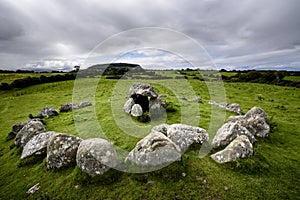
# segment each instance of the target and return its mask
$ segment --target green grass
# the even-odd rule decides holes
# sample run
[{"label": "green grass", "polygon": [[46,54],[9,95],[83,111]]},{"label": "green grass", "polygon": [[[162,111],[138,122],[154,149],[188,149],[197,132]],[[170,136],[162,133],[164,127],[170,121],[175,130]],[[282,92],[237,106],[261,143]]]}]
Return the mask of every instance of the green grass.
[{"label": "green grass", "polygon": [[[20,161],[20,149],[12,148],[13,140],[6,141],[6,138],[14,123],[28,119],[28,114],[35,114],[46,105],[50,105],[58,109],[61,104],[73,101],[77,103],[84,100],[91,100],[96,107],[87,107],[72,113],[62,113],[58,116],[45,119],[46,129],[76,135],[83,138],[94,137],[105,137],[124,150],[130,151],[140,139],[150,130],[153,125],[163,122],[172,123],[183,123],[200,126],[209,130],[211,136],[227,117],[234,114],[212,106],[207,103],[211,98],[217,101],[223,100],[217,95],[223,93],[219,83],[212,82],[207,85],[203,82],[190,78],[188,83],[181,80],[143,81],[154,85],[159,94],[166,94],[170,97],[164,100],[176,108],[176,112],[169,113],[166,119],[145,124],[132,119],[121,110],[128,94],[131,83],[139,80],[100,80],[99,84],[96,79],[81,79],[76,83],[74,92],[74,81],[68,81],[38,85],[18,90],[0,91],[0,199],[99,199],[256,199],[297,199],[300,195],[300,170],[299,166],[300,154],[300,130],[299,126],[300,112],[300,89],[298,88],[249,83],[225,83],[227,103],[239,103],[244,112],[254,106],[258,106],[264,109],[272,120],[273,131],[268,138],[259,140],[254,146],[255,156],[228,164],[218,164],[207,156],[200,158],[199,153],[200,146],[194,145],[182,157],[182,161],[173,163],[167,167],[157,171],[141,174],[127,173],[112,169],[102,176],[91,178],[75,166],[57,170],[46,170],[45,159],[36,158]],[[40,190],[30,196],[26,196],[26,191],[39,181],[41,186]],[[200,96],[205,103],[199,104],[179,99],[185,97],[189,100],[196,96]],[[212,121],[211,116],[213,112],[215,116]]]},{"label": "green grass", "polygon": [[300,81],[300,76],[286,76],[285,75],[284,80],[296,81]]}]

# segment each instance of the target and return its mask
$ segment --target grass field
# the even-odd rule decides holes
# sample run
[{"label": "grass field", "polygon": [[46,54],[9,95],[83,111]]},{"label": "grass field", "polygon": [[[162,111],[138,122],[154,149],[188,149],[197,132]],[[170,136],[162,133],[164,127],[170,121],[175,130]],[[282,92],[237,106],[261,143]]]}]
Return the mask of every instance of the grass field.
[{"label": "grass field", "polygon": [[[226,164],[218,164],[209,157],[214,151],[202,158],[198,157],[200,146],[195,145],[182,156],[182,160],[171,164],[167,167],[157,171],[140,174],[122,172],[112,169],[104,175],[92,178],[83,173],[75,166],[57,170],[47,170],[45,164],[45,158],[31,158],[24,160],[20,160],[20,149],[13,147],[13,140],[5,140],[14,123],[28,119],[28,114],[35,114],[45,106],[50,105],[58,109],[61,104],[73,101],[77,103],[83,100],[91,100],[95,106],[82,109],[72,113],[62,113],[58,116],[45,119],[46,129],[76,135],[83,138],[96,137],[105,137],[124,150],[130,151],[135,145],[154,125],[163,122],[158,121],[145,124],[132,119],[123,112],[122,108],[131,83],[140,80],[99,80],[88,78],[76,81],[74,92],[74,81],[67,81],[38,85],[18,90],[0,91],[0,194],[0,199],[20,199],[24,198],[35,199],[257,199],[297,199],[300,195],[300,146],[300,130],[299,126],[300,118],[300,92],[299,88],[250,83],[224,83],[227,103],[239,103],[244,112],[255,106],[261,107],[268,113],[273,129],[268,138],[259,140],[254,146],[254,157]],[[183,123],[200,126],[209,130],[210,136],[214,136],[214,131],[222,124],[227,117],[233,114],[211,106],[207,103],[212,98],[217,101],[223,90],[218,83],[211,83],[207,84],[198,80],[189,79],[188,84],[176,79],[156,81],[139,81],[152,83],[159,94],[166,94],[170,97],[163,99],[178,111],[168,114],[165,123]],[[26,196],[26,191],[32,186],[39,182],[41,187],[37,192],[30,196]],[[190,100],[196,96],[201,96],[204,104],[200,104],[180,99],[184,97]],[[132,130],[139,130],[134,135]],[[211,119],[212,114],[216,115]]]}]

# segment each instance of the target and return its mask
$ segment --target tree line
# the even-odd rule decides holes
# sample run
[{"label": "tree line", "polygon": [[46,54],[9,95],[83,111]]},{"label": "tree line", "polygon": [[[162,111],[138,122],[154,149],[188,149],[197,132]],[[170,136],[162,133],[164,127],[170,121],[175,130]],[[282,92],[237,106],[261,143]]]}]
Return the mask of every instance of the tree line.
[{"label": "tree line", "polygon": [[284,80],[285,75],[286,76],[299,76],[300,74],[299,72],[276,71],[260,71],[252,70],[250,71],[238,72],[237,75],[231,76],[222,75],[222,80],[228,82],[243,82],[262,83],[271,84],[285,86],[289,86],[300,87],[300,82],[298,81]]},{"label": "tree line", "polygon": [[66,74],[61,74],[48,76],[42,75],[39,77],[33,77],[29,76],[24,78],[14,80],[11,84],[5,82],[1,83],[0,88],[0,90],[10,90],[16,88],[23,88],[34,85],[45,83],[50,83],[54,82],[70,80],[74,80],[76,77],[76,73],[64,73]]}]

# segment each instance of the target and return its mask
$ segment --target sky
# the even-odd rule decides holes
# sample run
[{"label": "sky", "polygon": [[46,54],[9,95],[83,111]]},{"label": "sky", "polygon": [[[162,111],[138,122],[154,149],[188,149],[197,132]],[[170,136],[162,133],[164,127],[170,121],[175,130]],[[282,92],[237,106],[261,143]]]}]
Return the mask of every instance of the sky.
[{"label": "sky", "polygon": [[174,0],[170,1],[158,0],[126,0],[122,1],[108,0],[76,0],[70,1],[48,0],[0,0],[0,69],[38,69],[71,70],[76,64],[85,68],[93,64],[111,62],[129,62],[139,64],[146,68],[154,68],[159,69],[188,67],[225,69],[229,70],[236,69],[240,70],[249,69],[300,70],[300,0],[294,0]]}]

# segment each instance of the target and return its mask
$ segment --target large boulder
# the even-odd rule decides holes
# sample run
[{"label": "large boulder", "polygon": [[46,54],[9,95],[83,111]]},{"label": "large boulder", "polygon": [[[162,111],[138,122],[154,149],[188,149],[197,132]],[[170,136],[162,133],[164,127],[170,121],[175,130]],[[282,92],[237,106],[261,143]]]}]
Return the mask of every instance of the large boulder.
[{"label": "large boulder", "polygon": [[76,162],[76,155],[79,145],[82,140],[80,138],[66,134],[57,134],[52,137],[48,143],[47,148],[47,167],[48,169],[55,168],[60,168]]},{"label": "large boulder", "polygon": [[34,155],[37,155],[46,154],[48,142],[52,136],[54,136],[56,133],[52,131],[48,131],[50,132],[44,132],[34,136],[34,137],[30,139],[24,147],[22,152],[21,159]]},{"label": "large boulder", "polygon": [[165,103],[164,102],[158,95],[152,85],[141,83],[134,83],[130,88],[129,93],[130,91],[130,95],[125,103],[123,107],[124,112],[125,112],[134,116],[140,116],[144,113],[149,111],[150,116],[155,117],[161,116],[165,113],[165,109],[161,106]]},{"label": "large boulder", "polygon": [[267,122],[267,118],[268,118],[266,113],[263,109],[256,107],[254,107],[248,111],[245,115],[241,116],[232,116],[228,118],[227,122],[238,123],[242,125],[240,126],[243,126],[248,129],[248,131],[252,133],[254,135],[260,137],[267,137],[270,131],[270,127]]},{"label": "large boulder", "polygon": [[40,121],[40,119],[30,119],[32,120],[27,120],[22,122],[18,122],[13,125],[12,128],[11,132],[9,133],[9,137],[11,138],[15,138],[18,132],[27,124],[31,121]]},{"label": "large boulder", "polygon": [[83,171],[87,173],[91,176],[93,176],[103,174],[107,171],[112,167],[115,167],[117,164],[117,154],[115,149],[111,143],[104,139],[98,138],[93,138],[91,139],[83,140],[80,144],[77,152],[76,161],[79,168]]},{"label": "large boulder", "polygon": [[170,125],[166,124],[159,124],[161,125],[157,125],[152,128],[152,131],[160,132],[164,134],[165,135],[167,135],[167,131],[170,127]]},{"label": "large boulder", "polygon": [[36,117],[39,118],[47,118],[51,116],[55,116],[59,114],[59,112],[52,107],[51,106],[47,106],[45,107],[41,110],[39,111]]},{"label": "large boulder", "polygon": [[256,141],[256,140],[253,134],[249,132],[247,128],[236,122],[234,123],[226,123],[220,128],[218,130],[212,142],[213,149],[214,148],[218,148],[219,146],[223,146],[227,145],[237,137],[237,136],[242,135],[246,135],[249,139],[252,144]]},{"label": "large boulder", "polygon": [[131,98],[128,98],[128,99],[125,103],[123,107],[123,110],[128,114],[130,114],[131,111],[133,106],[135,103],[133,99],[134,98],[129,97]]},{"label": "large boulder", "polygon": [[80,107],[76,104],[71,102],[67,102],[69,103],[66,103],[62,105],[61,105],[59,110],[61,111],[59,112],[68,112],[74,109],[78,109]]},{"label": "large boulder", "polygon": [[180,147],[181,152],[185,152],[190,146],[191,145],[195,143],[201,144],[204,142],[208,141],[209,137],[209,136],[206,130],[199,127],[192,126],[183,124],[171,124],[167,129],[167,135],[174,143]]},{"label": "large boulder", "polygon": [[126,159],[126,161],[128,161],[137,165],[145,166],[150,167],[156,167],[165,166],[175,161],[180,159],[181,155],[181,152],[179,147],[167,137],[163,134],[159,132],[153,131],[151,133],[137,143],[136,147],[129,153]]},{"label": "large boulder", "polygon": [[158,95],[153,87],[154,86],[148,85],[150,84],[138,83],[134,83],[130,88],[130,96],[137,95],[139,95],[151,97],[156,97],[154,98],[158,97]]},{"label": "large boulder", "polygon": [[15,138],[14,144],[17,146],[24,147],[29,140],[36,135],[38,135],[38,134],[46,131],[44,125],[38,120],[30,120],[17,134]]},{"label": "large boulder", "polygon": [[250,141],[246,135],[240,135],[235,139],[223,150],[216,153],[212,155],[211,156],[212,159],[219,163],[224,163],[234,161],[238,159],[248,157],[252,155],[253,153],[253,147]]},{"label": "large boulder", "polygon": [[131,115],[135,117],[142,116],[143,114],[143,112],[142,107],[138,104],[134,104],[132,107],[131,111]]},{"label": "large boulder", "polygon": [[245,117],[245,119],[249,120],[253,119],[262,118],[267,121],[268,117],[266,112],[261,108],[257,107],[254,107],[252,108],[246,113],[244,117]]}]

